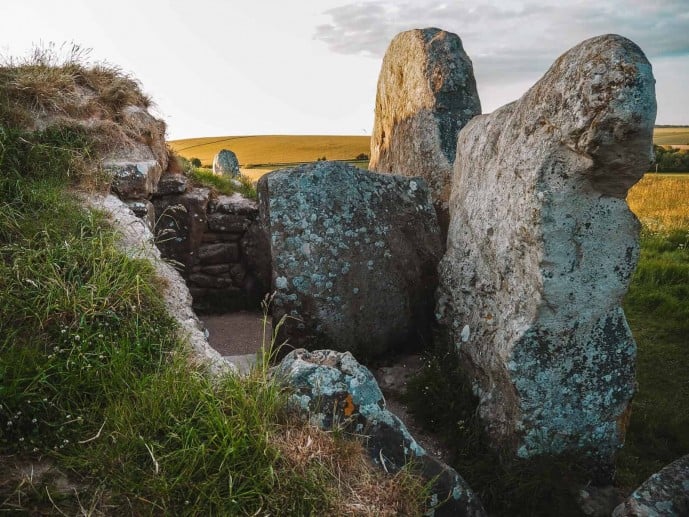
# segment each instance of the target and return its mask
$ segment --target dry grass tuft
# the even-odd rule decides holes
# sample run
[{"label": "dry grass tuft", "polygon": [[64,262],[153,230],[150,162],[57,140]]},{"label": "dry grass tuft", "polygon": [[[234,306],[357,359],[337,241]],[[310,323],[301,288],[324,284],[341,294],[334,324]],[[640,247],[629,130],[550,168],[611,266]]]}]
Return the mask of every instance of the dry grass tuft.
[{"label": "dry grass tuft", "polygon": [[349,516],[404,516],[421,515],[424,511],[424,481],[412,473],[409,466],[393,475],[385,473],[371,462],[360,440],[339,436],[309,425],[294,423],[283,427],[273,440],[280,453],[286,468],[294,470],[301,475],[305,475],[317,465],[329,472],[328,478],[332,479],[332,515]]},{"label": "dry grass tuft", "polygon": [[90,65],[88,59],[89,52],[75,45],[57,49],[53,44],[43,48],[35,48],[27,58],[6,58],[0,62],[0,125],[31,131],[57,125],[79,125],[87,129],[95,139],[103,155],[129,153],[135,148],[142,149],[146,146],[150,147],[154,156],[140,157],[144,159],[156,158],[164,167],[167,162],[167,150],[164,142],[165,124],[151,116],[147,111],[152,102],[142,91],[137,81],[117,67],[106,64]]},{"label": "dry grass tuft", "polygon": [[35,48],[27,58],[6,58],[0,65],[0,88],[5,101],[14,103],[35,115],[52,114],[56,115],[109,117],[114,118],[121,109],[129,105],[140,106],[146,108],[151,105],[151,101],[141,90],[138,82],[115,66],[104,64],[88,66],[88,51],[72,44],[64,53],[64,49],[56,50],[54,44],[44,48]]},{"label": "dry grass tuft", "polygon": [[653,232],[663,231],[664,232],[689,228],[689,174],[647,174],[628,192],[627,201],[631,209],[637,216],[646,228]]}]

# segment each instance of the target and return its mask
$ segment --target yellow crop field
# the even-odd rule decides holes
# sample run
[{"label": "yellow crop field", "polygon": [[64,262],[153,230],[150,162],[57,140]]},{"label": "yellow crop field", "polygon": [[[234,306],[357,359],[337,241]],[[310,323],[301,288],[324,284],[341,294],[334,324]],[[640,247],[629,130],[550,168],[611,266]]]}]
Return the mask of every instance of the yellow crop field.
[{"label": "yellow crop field", "polygon": [[[179,154],[187,158],[197,157],[206,165],[211,164],[216,153],[222,149],[230,149],[236,154],[242,167],[256,169],[273,169],[277,166],[314,161],[325,156],[328,160],[352,160],[361,154],[370,154],[370,136],[313,135],[257,135],[255,136],[227,136],[205,137],[169,141],[170,146]],[[656,127],[654,131],[654,143],[660,145],[689,146],[689,127]]]},{"label": "yellow crop field", "polygon": [[[215,155],[222,149],[232,150],[238,157],[242,174],[255,181],[268,172],[298,163],[311,162],[323,157],[329,160],[343,160],[352,161],[361,154],[370,155],[370,136],[314,135],[257,135],[255,136],[223,136],[194,138],[169,141],[170,147],[185,158],[199,158],[204,165],[210,165]],[[660,145],[671,145],[683,148],[689,147],[689,127],[656,127],[654,131],[654,143]],[[366,161],[358,161],[355,165],[366,168]]]},{"label": "yellow crop field", "polygon": [[689,146],[689,127],[656,127],[654,130],[654,136],[653,140],[654,144],[660,145]]},{"label": "yellow crop field", "polygon": [[627,201],[631,209],[648,229],[654,231],[664,231],[689,228],[689,174],[647,174],[628,192]]},{"label": "yellow crop field", "polygon": [[295,135],[263,135],[261,136],[229,136],[207,137],[169,141],[170,147],[183,157],[188,158],[197,157],[206,165],[211,164],[216,153],[223,149],[229,149],[236,154],[242,168],[260,169],[269,170],[295,163],[311,162],[323,157],[329,160],[352,160],[361,154],[370,154],[370,136]]}]

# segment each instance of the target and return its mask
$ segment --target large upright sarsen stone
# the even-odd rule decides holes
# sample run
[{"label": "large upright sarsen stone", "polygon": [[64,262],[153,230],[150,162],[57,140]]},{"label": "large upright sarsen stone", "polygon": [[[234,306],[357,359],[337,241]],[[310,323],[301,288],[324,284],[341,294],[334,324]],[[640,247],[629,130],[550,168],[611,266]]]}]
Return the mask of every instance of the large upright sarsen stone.
[{"label": "large upright sarsen stone", "polygon": [[448,224],[448,203],[451,187],[452,166],[455,159],[457,135],[470,119],[481,113],[481,109],[471,61],[464,51],[460,38],[455,34],[435,28],[426,28],[402,32],[393,39],[384,57],[378,82],[374,124],[371,146],[370,170],[380,172],[423,177],[429,186],[444,235]]},{"label": "large upright sarsen stone", "polygon": [[434,292],[437,285],[437,265],[442,253],[438,226],[427,187],[422,179],[370,173],[338,162],[318,162],[289,169],[276,171],[261,178],[258,183],[260,223],[269,237],[272,269],[272,288],[276,292],[272,307],[275,328],[284,314],[288,316],[281,328],[280,340],[287,338],[292,346],[313,349],[327,348],[351,352],[357,357],[367,359],[420,343],[428,337],[433,316]]},{"label": "large upright sarsen stone", "polygon": [[549,70],[520,100],[471,121],[460,133],[454,172],[448,248],[440,266],[439,317],[447,326],[473,380],[480,402],[479,413],[494,441],[521,457],[569,451],[586,451],[602,466],[610,465],[614,451],[622,444],[635,380],[635,344],[620,305],[638,258],[638,221],[625,204],[626,191],[643,176],[649,164],[656,107],[652,67],[635,43],[614,34],[586,40],[560,57]]}]

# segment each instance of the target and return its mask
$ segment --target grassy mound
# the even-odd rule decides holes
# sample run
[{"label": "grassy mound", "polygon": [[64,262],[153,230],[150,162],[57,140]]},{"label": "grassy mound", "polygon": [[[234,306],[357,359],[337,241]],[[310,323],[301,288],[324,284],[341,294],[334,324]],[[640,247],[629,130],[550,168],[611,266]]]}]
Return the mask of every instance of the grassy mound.
[{"label": "grassy mound", "polygon": [[[418,514],[423,505],[423,486],[406,470],[397,476],[384,476],[369,463],[360,443],[292,421],[285,408],[285,393],[267,377],[265,365],[244,379],[231,375],[214,379],[189,359],[187,347],[177,339],[175,323],[161,302],[160,285],[149,262],[128,258],[116,249],[117,236],[103,215],[83,209],[72,192],[74,187],[96,183],[92,161],[101,149],[91,130],[78,124],[54,125],[39,131],[16,130],[7,97],[0,97],[3,108],[0,124],[0,473],[0,510],[36,514],[102,514],[239,515]],[[61,111],[63,105],[45,106],[34,98],[33,108]],[[0,92],[8,93],[8,78],[3,75]],[[57,76],[77,70],[69,62]],[[46,98],[59,99],[53,91]]]}]

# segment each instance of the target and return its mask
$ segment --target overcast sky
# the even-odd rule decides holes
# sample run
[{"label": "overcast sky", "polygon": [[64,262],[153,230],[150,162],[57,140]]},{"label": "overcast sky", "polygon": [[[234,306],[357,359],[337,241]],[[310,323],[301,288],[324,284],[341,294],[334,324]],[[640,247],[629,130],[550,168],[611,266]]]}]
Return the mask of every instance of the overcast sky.
[{"label": "overcast sky", "polygon": [[473,63],[484,113],[522,96],[560,54],[588,37],[614,32],[634,40],[646,53],[653,66],[658,100],[658,124],[689,124],[689,12],[687,0],[615,0],[537,1],[485,0],[443,2],[439,1],[254,0],[247,2],[232,0],[0,0],[0,52],[5,56],[25,56],[34,44],[73,42],[90,49],[92,59],[109,61],[135,76],[157,105],[157,113],[167,121],[169,139],[200,136],[263,134],[371,134],[377,77],[383,54],[392,37],[402,30],[434,26],[459,34]]}]

